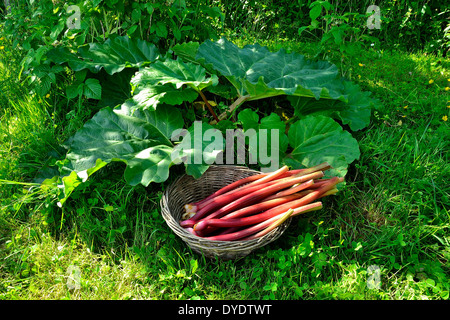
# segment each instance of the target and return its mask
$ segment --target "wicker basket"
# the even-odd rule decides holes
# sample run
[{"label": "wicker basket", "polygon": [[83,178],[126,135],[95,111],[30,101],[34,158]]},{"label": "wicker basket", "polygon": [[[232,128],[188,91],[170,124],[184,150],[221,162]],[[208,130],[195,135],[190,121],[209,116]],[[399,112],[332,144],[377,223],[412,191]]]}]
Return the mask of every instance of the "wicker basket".
[{"label": "wicker basket", "polygon": [[255,250],[277,239],[286,229],[290,223],[290,219],[266,235],[257,239],[242,241],[212,241],[193,235],[180,226],[179,222],[184,211],[185,204],[201,200],[217,190],[232,182],[248,176],[260,173],[259,171],[252,170],[248,168],[239,166],[221,165],[219,166],[211,166],[200,178],[196,179],[188,175],[183,175],[171,184],[165,192],[161,200],[161,209],[162,215],[168,225],[172,230],[176,234],[194,251],[210,258],[216,257],[226,260],[235,259],[243,257]]}]

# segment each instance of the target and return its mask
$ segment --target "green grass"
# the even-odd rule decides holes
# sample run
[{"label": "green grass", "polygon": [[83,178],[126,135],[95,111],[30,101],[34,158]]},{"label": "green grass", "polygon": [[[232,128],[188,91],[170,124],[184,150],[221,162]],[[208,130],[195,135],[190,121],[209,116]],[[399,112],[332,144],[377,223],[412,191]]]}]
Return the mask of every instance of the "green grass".
[{"label": "green grass", "polygon": [[[360,141],[361,157],[349,170],[346,187],[335,197],[326,200],[324,209],[295,220],[279,240],[237,261],[219,261],[207,259],[191,250],[171,232],[160,215],[159,202],[161,194],[170,182],[145,188],[128,186],[122,177],[123,165],[108,166],[80,188],[62,209],[57,207],[53,196],[30,184],[51,155],[59,152],[58,146],[82,124],[87,114],[69,113],[71,106],[61,106],[58,93],[52,92],[49,98],[25,95],[26,85],[15,80],[11,67],[17,66],[5,50],[1,59],[9,64],[0,68],[1,85],[6,87],[0,108],[0,214],[0,299],[390,299],[448,299],[450,287],[450,201],[449,122],[442,119],[444,115],[450,116],[450,92],[443,89],[450,84],[450,60],[430,56],[373,50],[361,53],[357,60],[346,61],[347,75],[383,102],[383,107],[375,111],[370,127],[354,135]],[[291,49],[314,57],[317,49],[314,44],[271,43],[273,49],[288,45]],[[366,281],[375,278],[370,266],[375,266],[380,273],[379,286],[369,287]],[[70,270],[79,270],[81,278],[78,289],[70,279]]]}]

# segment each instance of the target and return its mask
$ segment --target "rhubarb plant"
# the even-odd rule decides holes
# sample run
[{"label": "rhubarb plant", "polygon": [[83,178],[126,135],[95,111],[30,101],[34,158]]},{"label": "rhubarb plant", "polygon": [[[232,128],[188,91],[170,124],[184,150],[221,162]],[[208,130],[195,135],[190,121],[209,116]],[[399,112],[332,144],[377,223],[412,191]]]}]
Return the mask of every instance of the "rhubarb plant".
[{"label": "rhubarb plant", "polygon": [[58,47],[50,50],[47,54],[48,59],[54,63],[68,65],[70,69],[76,72],[87,69],[93,73],[97,73],[103,69],[109,74],[112,75],[120,72],[126,68],[138,68],[150,64],[159,58],[160,53],[155,45],[139,39],[135,40],[125,36],[116,36],[108,39],[103,43],[92,43],[81,46],[76,50],[66,47]]},{"label": "rhubarb plant", "polygon": [[263,47],[258,44],[247,45],[242,48],[223,38],[216,42],[207,40],[198,47],[193,43],[175,46],[174,51],[184,57],[188,57],[191,61],[195,60],[209,70],[214,70],[229,81],[236,90],[238,96],[236,100],[230,107],[230,113],[244,102],[283,95],[288,96],[297,116],[301,116],[311,113],[320,112],[349,125],[351,130],[361,130],[369,124],[371,111],[379,101],[370,97],[370,93],[362,91],[359,86],[341,77],[336,66],[326,61],[312,61],[297,53],[287,53],[282,49],[276,52],[271,52],[267,47]]},{"label": "rhubarb plant", "polygon": [[[201,176],[212,163],[225,163],[219,159],[229,147],[219,129],[223,130],[222,121],[231,122],[233,129],[242,129],[244,133],[254,132],[259,143],[262,129],[275,129],[277,134],[268,138],[267,150],[272,150],[280,160],[279,166],[287,165],[293,169],[307,168],[327,161],[333,167],[331,175],[344,176],[348,166],[359,157],[358,143],[352,136],[351,131],[361,130],[369,124],[371,111],[378,102],[356,85],[340,77],[336,66],[326,61],[312,61],[299,54],[281,50],[274,52],[257,44],[240,47],[225,39],[214,42],[209,40],[201,44],[192,42],[174,46],[170,52],[162,54],[153,46],[141,41],[134,42],[123,38],[115,38],[102,44],[92,45],[74,52],[61,48],[50,52],[48,62],[55,64],[65,64],[77,72],[87,70],[101,81],[102,95],[98,105],[102,107],[67,143],[67,157],[58,163],[61,175],[47,181],[63,186],[62,204],[77,186],[107,164],[117,161],[125,163],[124,177],[131,185],[166,182],[172,165],[184,164],[187,173],[197,178]],[[284,95],[291,104],[293,118],[287,121],[273,112],[261,118],[255,107],[246,107],[246,102],[272,98]],[[192,104],[197,101],[207,106],[207,115],[196,114],[195,119],[184,117],[189,112],[196,112]],[[212,99],[227,107],[220,110],[213,107]],[[258,153],[259,149],[247,144],[249,154]],[[102,82],[101,72],[105,73],[108,81]],[[119,80],[114,91],[114,77]],[[343,129],[343,125],[348,126],[349,131]],[[257,163],[262,167],[267,164]]]}]

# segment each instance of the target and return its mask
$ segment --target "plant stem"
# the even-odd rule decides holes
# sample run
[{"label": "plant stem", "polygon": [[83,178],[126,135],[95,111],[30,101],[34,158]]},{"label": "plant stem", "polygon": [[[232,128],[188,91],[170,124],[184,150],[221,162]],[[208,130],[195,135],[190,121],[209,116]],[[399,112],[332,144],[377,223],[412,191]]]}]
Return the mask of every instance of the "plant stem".
[{"label": "plant stem", "polygon": [[[267,220],[247,228],[230,233],[213,236],[203,237],[209,240],[224,241],[228,241],[241,240],[242,238],[246,238],[257,232],[262,230],[266,228],[271,224],[280,218],[285,213],[281,213],[281,214],[273,217]],[[322,208],[322,202],[316,202],[305,206],[294,209],[294,211],[291,216],[297,215],[303,213],[318,210]]]},{"label": "plant stem", "polygon": [[256,238],[261,237],[265,235],[274,229],[278,227],[288,219],[294,212],[295,211],[291,208],[285,213],[277,220],[270,225],[266,228],[255,234],[244,239],[242,240],[250,240]]},{"label": "plant stem", "polygon": [[258,214],[242,217],[242,215],[232,213],[220,219],[214,217],[212,218],[207,218],[203,219],[194,225],[194,231],[201,231],[209,227],[231,227],[251,225],[262,222],[291,208],[295,208],[306,205],[316,200],[323,193],[334,187],[334,185],[329,186],[325,186],[316,191],[309,193],[302,197],[293,199],[287,202],[271,208]]},{"label": "plant stem", "polygon": [[[228,110],[224,112],[219,115],[219,119],[222,120],[226,118],[227,114],[227,113],[231,113],[240,105],[252,96],[248,95],[244,95],[246,96],[241,96],[233,102],[233,103],[229,108]],[[213,121],[211,121],[210,124],[215,124],[219,121],[217,120]]]},{"label": "plant stem", "polygon": [[322,209],[323,206],[321,202],[316,202],[305,206],[294,209],[293,208],[293,212],[281,214],[268,220],[261,223],[260,225],[267,225],[271,223],[267,228],[262,230],[247,237],[239,239],[242,241],[251,240],[265,235],[283,223],[287,219],[297,215],[305,213]]},{"label": "plant stem", "polygon": [[[281,195],[278,197],[274,198],[270,196],[266,198],[261,202],[248,206],[242,208],[228,214],[222,217],[221,219],[233,219],[248,216],[256,213],[261,212],[280,205],[293,200],[296,200],[304,196],[304,194],[297,193],[299,194]],[[298,185],[304,189],[311,185],[313,180],[309,180],[305,182]]]},{"label": "plant stem", "polygon": [[201,90],[198,91],[203,100],[208,108],[210,112],[214,118],[216,122],[217,122],[221,121],[219,119],[212,108],[205,96]]},{"label": "plant stem", "polygon": [[[203,220],[207,220],[217,218],[235,210],[255,203],[265,198],[270,195],[290,186],[297,183],[302,183],[313,178],[323,176],[323,172],[319,171],[308,175],[282,179],[268,182],[265,184],[257,185],[251,188],[253,192],[250,192],[241,197],[236,197],[228,201],[224,200],[223,206],[215,206],[208,212],[206,206],[203,210],[207,213],[202,215]],[[214,210],[216,210],[212,213],[209,213]]]},{"label": "plant stem", "polygon": [[[276,180],[284,175],[289,170],[287,166],[284,166],[279,169],[270,173],[267,174],[261,177],[255,181],[252,181],[241,188],[248,188],[252,187],[256,185],[261,185],[267,182],[273,181]],[[197,204],[197,209],[201,209],[205,206],[212,202],[217,198],[209,196],[206,201],[201,202],[203,203]],[[232,194],[236,188],[230,189],[226,192],[223,192],[223,190],[227,188],[226,187],[221,189],[222,191],[219,195]],[[237,183],[233,183],[228,186],[232,186],[236,184]],[[247,178],[242,179],[240,180],[245,180],[249,178],[247,177]],[[241,184],[243,183],[238,183]]]}]

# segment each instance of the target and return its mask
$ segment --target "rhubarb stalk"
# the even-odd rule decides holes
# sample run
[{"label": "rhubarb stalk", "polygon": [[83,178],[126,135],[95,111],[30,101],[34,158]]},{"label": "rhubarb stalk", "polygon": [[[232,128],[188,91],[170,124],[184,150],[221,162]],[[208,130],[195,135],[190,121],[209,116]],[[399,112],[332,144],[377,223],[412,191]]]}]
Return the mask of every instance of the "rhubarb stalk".
[{"label": "rhubarb stalk", "polygon": [[250,236],[242,240],[250,240],[252,239],[261,237],[267,234],[271,231],[278,227],[288,219],[294,212],[294,210],[292,208],[290,209],[278,219],[266,228],[255,234]]},{"label": "rhubarb stalk", "polygon": [[304,196],[299,199],[293,200],[265,211],[264,212],[246,217],[236,217],[234,212],[221,219],[216,219],[212,218],[208,219],[203,219],[194,225],[194,230],[197,232],[202,232],[208,227],[231,227],[251,225],[262,222],[291,208],[297,208],[308,204],[316,200],[321,195],[335,186],[330,183],[330,185],[326,185]]},{"label": "rhubarb stalk", "polygon": [[209,203],[218,196],[221,195],[232,192],[242,185],[246,184],[245,187],[254,186],[252,185],[260,184],[277,179],[279,179],[299,175],[304,175],[312,173],[318,171],[326,171],[332,167],[326,162],[317,165],[309,168],[289,170],[287,166],[284,166],[274,172],[255,175],[240,179],[222,188],[210,195],[206,198],[201,200],[194,203],[186,204],[185,209],[187,213],[196,212],[203,207]]},{"label": "rhubarb stalk", "polygon": [[[272,218],[255,225],[235,232],[219,235],[204,237],[204,238],[209,240],[224,241],[230,241],[239,240],[251,236],[251,235],[264,229],[277,220],[284,214],[284,212],[279,215],[272,217]],[[291,216],[297,215],[303,213],[318,210],[322,208],[322,202],[316,202],[311,204],[295,209]]]},{"label": "rhubarb stalk", "polygon": [[[187,220],[181,221],[180,224],[184,227],[191,227],[202,218],[207,219],[217,218],[227,213],[237,209],[256,202],[274,193],[298,183],[304,182],[308,180],[323,177],[323,172],[319,171],[320,172],[314,172],[304,176],[302,175],[281,179],[275,182],[268,182],[265,184],[256,186],[257,190],[249,193],[244,190],[244,196],[237,196],[239,189],[230,197],[225,197],[225,194],[220,200],[222,201],[216,201],[206,206],[197,212],[195,216]],[[210,212],[217,208],[218,208],[214,213]],[[208,213],[212,213],[207,216]]]},{"label": "rhubarb stalk", "polygon": [[210,195],[206,198],[202,200],[195,203],[186,205],[185,208],[188,212],[194,212],[208,204],[212,202],[217,196],[229,193],[246,183],[245,187],[253,186],[265,183],[274,180],[278,178],[282,175],[288,172],[288,166],[284,166],[279,169],[273,172],[269,173],[255,175],[240,179],[222,188]]}]

